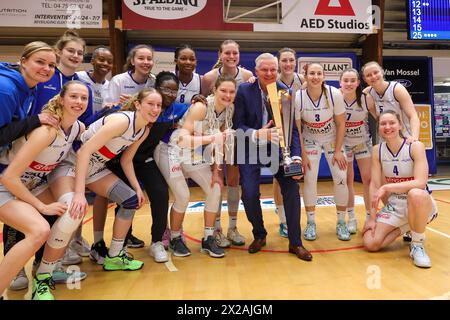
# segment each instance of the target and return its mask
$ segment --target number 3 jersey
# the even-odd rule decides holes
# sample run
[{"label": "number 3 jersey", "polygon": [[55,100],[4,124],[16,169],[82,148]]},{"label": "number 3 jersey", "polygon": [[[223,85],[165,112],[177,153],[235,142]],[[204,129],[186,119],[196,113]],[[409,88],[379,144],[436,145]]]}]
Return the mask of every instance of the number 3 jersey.
[{"label": "number 3 jersey", "polygon": [[317,102],[313,101],[309,95],[307,89],[303,89],[297,92],[296,97],[296,104],[295,116],[296,120],[301,119],[302,121],[302,130],[303,138],[306,139],[323,143],[330,142],[334,142],[336,138],[336,125],[333,116],[343,114],[345,111],[344,101],[342,95],[338,89],[327,85],[326,95],[323,90]]},{"label": "number 3 jersey", "polygon": [[[60,127],[54,140],[50,145],[40,152],[36,158],[30,163],[21,177],[22,182],[32,193],[36,195],[43,191],[47,186],[47,177],[57,166],[60,162],[66,158],[71,149],[72,144],[79,134],[81,129],[80,121],[76,121],[72,126],[70,132],[66,134]],[[27,141],[27,136],[23,136],[13,142],[11,149],[4,152],[0,155],[0,162],[4,164],[8,164],[12,162],[16,156],[19,150]]]}]

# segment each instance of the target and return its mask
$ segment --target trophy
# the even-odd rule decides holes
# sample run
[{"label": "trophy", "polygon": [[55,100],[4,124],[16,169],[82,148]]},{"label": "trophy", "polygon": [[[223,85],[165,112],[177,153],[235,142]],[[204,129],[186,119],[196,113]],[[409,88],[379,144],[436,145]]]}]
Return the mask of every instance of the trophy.
[{"label": "trophy", "polygon": [[303,175],[301,163],[293,161],[290,155],[290,146],[292,138],[292,131],[294,123],[295,98],[296,88],[294,88],[290,95],[289,90],[277,90],[276,82],[267,85],[268,94],[273,117],[276,127],[281,128],[283,138],[280,142],[280,146],[282,150],[282,164],[284,171],[284,177]]}]

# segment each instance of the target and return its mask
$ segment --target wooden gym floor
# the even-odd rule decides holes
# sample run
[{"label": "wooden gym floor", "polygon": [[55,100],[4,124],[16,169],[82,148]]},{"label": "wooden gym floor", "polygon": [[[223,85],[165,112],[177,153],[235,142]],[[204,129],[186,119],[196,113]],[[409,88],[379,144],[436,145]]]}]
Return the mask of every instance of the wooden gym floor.
[{"label": "wooden gym floor", "polygon": [[[288,240],[278,235],[278,218],[272,209],[264,210],[264,220],[268,235],[265,250],[256,254],[249,254],[245,249],[252,240],[251,227],[243,211],[239,211],[238,228],[247,240],[245,247],[233,247],[226,250],[226,256],[221,259],[214,259],[200,252],[200,241],[203,234],[203,215],[199,213],[190,213],[186,215],[184,226],[185,235],[192,255],[184,258],[174,257],[167,263],[157,264],[148,254],[151,220],[148,203],[144,205],[135,216],[133,233],[147,243],[144,249],[129,249],[135,258],[145,261],[143,269],[132,272],[106,272],[87,258],[77,267],[88,273],[88,277],[78,285],[58,285],[53,293],[57,299],[79,300],[86,299],[152,299],[165,300],[216,299],[220,300],[235,299],[251,300],[304,299],[450,299],[450,190],[432,192],[439,208],[439,216],[426,230],[426,248],[433,265],[431,269],[421,269],[414,266],[409,256],[408,245],[400,238],[389,247],[379,253],[369,253],[363,250],[360,231],[364,220],[364,205],[355,206],[358,219],[358,233],[348,242],[339,241],[335,234],[336,215],[334,207],[317,207],[316,215],[318,238],[315,242],[304,241],[304,246],[313,252],[313,262],[304,262],[287,252]],[[93,239],[92,230],[92,208],[84,221],[83,236],[91,243]],[[30,299],[31,289],[16,292],[7,291],[4,298],[16,300]],[[106,244],[110,243],[114,209],[109,209],[105,232]],[[332,195],[332,182],[319,182],[319,195]],[[191,201],[201,201],[204,197],[200,188],[191,188]],[[262,198],[272,198],[272,186],[268,184],[261,187]],[[226,211],[222,216],[222,226],[227,231],[228,217]],[[362,185],[355,183],[357,195],[362,195]],[[302,229],[307,222],[302,208]],[[30,278],[31,261],[25,267]]]}]

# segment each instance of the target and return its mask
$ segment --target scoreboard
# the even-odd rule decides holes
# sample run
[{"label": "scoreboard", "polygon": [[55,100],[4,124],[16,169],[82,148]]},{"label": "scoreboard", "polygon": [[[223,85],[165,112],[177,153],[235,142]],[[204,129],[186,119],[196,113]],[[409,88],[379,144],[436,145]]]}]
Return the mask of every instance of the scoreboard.
[{"label": "scoreboard", "polygon": [[408,40],[450,40],[450,0],[407,0],[408,8],[408,16],[409,20],[408,31]]}]

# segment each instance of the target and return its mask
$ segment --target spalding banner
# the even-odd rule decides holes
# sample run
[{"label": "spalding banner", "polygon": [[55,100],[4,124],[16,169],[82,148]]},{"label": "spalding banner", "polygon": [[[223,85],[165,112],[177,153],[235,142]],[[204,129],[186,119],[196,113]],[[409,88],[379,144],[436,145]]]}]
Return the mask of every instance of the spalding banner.
[{"label": "spalding banner", "polygon": [[124,4],[132,11],[142,16],[155,19],[169,20],[186,18],[194,15],[204,9],[207,3],[207,0],[188,0],[184,1],[180,0],[153,1],[143,0],[124,0]]},{"label": "spalding banner", "polygon": [[124,0],[122,8],[123,24],[124,29],[147,30],[153,29],[164,30],[228,30],[253,31],[252,24],[229,23],[225,23],[223,17],[223,1],[213,0]]}]

